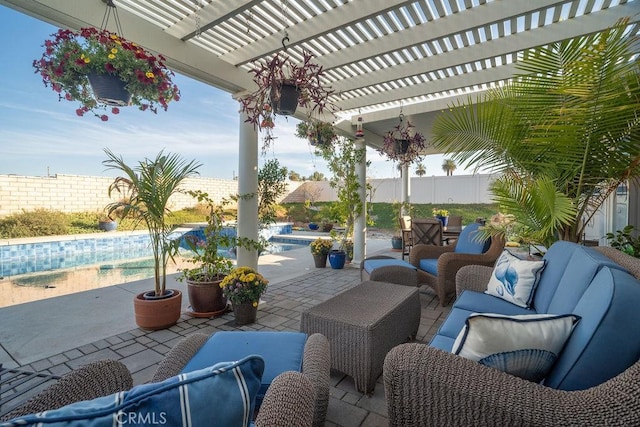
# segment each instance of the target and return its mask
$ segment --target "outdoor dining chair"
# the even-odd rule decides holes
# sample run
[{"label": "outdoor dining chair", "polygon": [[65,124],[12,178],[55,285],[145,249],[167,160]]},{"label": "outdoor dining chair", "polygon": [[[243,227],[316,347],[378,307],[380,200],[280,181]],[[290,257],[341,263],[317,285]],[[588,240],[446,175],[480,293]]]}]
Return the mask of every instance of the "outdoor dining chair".
[{"label": "outdoor dining chair", "polygon": [[412,220],[411,228],[412,232],[412,245],[415,246],[420,244],[440,246],[442,245],[442,223],[439,219],[433,218],[417,218]]},{"label": "outdoor dining chair", "polygon": [[412,245],[412,230],[411,226],[412,222],[411,216],[405,215],[399,218],[401,232],[402,234],[402,259],[404,259],[405,255],[409,255],[409,252]]}]

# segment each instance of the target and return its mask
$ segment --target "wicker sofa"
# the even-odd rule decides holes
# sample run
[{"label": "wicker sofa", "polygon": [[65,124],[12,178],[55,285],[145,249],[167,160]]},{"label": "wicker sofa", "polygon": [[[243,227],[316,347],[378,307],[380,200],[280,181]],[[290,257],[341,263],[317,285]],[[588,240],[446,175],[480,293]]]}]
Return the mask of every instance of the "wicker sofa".
[{"label": "wicker sofa", "polygon": [[[533,309],[527,310],[483,292],[494,269],[484,266],[469,266],[461,268],[456,278],[458,297],[449,315],[428,345],[414,343],[397,346],[386,355],[383,375],[391,426],[467,425],[508,426],[527,426],[640,425],[640,281],[624,270],[634,270],[639,261],[616,260],[633,268],[624,268],[597,250],[566,242],[556,242],[545,255],[546,263],[533,297]],[[570,314],[580,317],[557,360],[544,380],[539,383],[525,380],[451,353],[458,334],[465,326],[471,313],[499,313],[512,316],[526,313]]]},{"label": "wicker sofa", "polygon": [[[328,343],[325,337],[318,334],[309,337],[304,348],[303,372],[286,371],[276,376],[268,388],[255,422],[255,426],[302,426],[323,425],[328,403],[330,361]],[[26,415],[60,408],[77,402],[95,399],[131,389],[133,384],[131,375],[125,365],[120,362],[111,360],[104,360],[90,363],[65,375],[57,382],[12,411],[4,415],[0,421],[6,421]],[[160,363],[150,383],[156,383],[176,376],[210,336],[202,334],[193,334],[179,341]]]}]

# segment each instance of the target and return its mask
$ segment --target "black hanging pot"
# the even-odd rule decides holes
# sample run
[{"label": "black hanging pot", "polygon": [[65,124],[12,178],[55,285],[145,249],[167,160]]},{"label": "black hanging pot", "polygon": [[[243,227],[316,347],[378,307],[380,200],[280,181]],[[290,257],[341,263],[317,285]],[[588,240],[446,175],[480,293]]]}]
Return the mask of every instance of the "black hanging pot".
[{"label": "black hanging pot", "polygon": [[403,139],[396,139],[396,152],[401,154],[405,154],[408,152],[409,146],[409,140]]},{"label": "black hanging pot", "polygon": [[298,99],[300,95],[300,91],[296,85],[289,83],[283,83],[279,86],[276,86],[272,88],[270,93],[271,105],[276,114],[287,115],[292,115],[295,113],[298,103]]},{"label": "black hanging pot", "polygon": [[96,101],[108,105],[121,107],[129,105],[131,100],[131,94],[125,89],[126,83],[119,79],[117,75],[108,73],[104,74],[90,73],[87,76],[91,85]]}]

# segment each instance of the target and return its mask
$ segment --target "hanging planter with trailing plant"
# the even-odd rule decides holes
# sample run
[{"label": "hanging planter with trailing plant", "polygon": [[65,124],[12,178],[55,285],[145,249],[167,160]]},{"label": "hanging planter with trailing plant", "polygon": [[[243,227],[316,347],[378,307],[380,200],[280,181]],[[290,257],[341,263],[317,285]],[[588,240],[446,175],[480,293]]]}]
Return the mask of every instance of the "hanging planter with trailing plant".
[{"label": "hanging planter with trailing plant", "polygon": [[[44,44],[45,51],[40,59],[33,62],[33,66],[43,79],[43,84],[59,94],[59,100],[79,102],[80,106],[76,110],[76,115],[81,116],[89,112],[104,121],[108,120],[107,114],[101,113],[111,107],[111,114],[119,114],[119,107],[137,105],[141,111],[148,110],[155,113],[161,108],[167,110],[169,101],[179,101],[179,89],[171,80],[174,74],[166,68],[163,55],[155,56],[141,47],[110,31],[89,27],[76,32],[62,29],[52,35],[52,39],[46,40]],[[115,86],[115,92],[111,91]]]},{"label": "hanging planter with trailing plant", "polygon": [[295,136],[301,138],[306,138],[312,146],[315,146],[321,149],[330,148],[338,136],[337,135],[333,127],[330,123],[314,120],[309,120],[298,123],[296,127],[296,132]]},{"label": "hanging planter with trailing plant", "polygon": [[404,115],[400,112],[399,120],[399,124],[390,131],[385,134],[383,141],[383,145],[379,152],[385,155],[391,160],[400,162],[400,164],[409,164],[422,158],[425,147],[426,149],[425,139],[423,135],[415,131],[415,127],[407,120],[405,125],[404,119]]},{"label": "hanging planter with trailing plant", "polygon": [[276,115],[293,115],[298,107],[305,108],[308,114],[322,114],[326,112],[334,112],[339,110],[330,99],[334,91],[330,86],[326,86],[321,83],[324,76],[323,67],[313,62],[314,55],[307,51],[303,51],[303,59],[301,63],[295,63],[287,54],[277,53],[269,61],[260,61],[249,71],[253,76],[257,89],[240,99],[242,112],[247,116],[246,122],[252,123],[258,129],[266,132],[263,148],[267,148],[272,140],[271,132]]}]

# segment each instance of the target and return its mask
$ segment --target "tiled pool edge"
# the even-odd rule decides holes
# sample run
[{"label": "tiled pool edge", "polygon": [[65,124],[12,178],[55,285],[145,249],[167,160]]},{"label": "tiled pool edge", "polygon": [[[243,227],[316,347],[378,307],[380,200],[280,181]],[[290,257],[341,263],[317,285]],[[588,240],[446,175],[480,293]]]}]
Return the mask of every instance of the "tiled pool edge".
[{"label": "tiled pool edge", "polygon": [[[98,233],[0,240],[0,277],[10,277],[20,275],[67,268],[87,264],[88,259],[93,263],[108,261],[125,247],[134,252],[148,250],[149,242],[149,236],[146,230]],[[292,223],[277,223],[262,233],[267,240],[276,235],[292,234]],[[189,227],[183,227],[176,229],[176,233],[183,234],[204,225],[194,224]],[[309,244],[305,241],[300,244]]]}]

